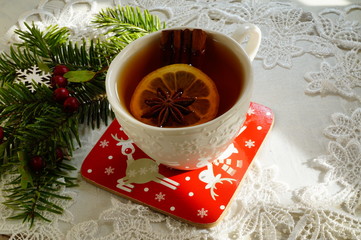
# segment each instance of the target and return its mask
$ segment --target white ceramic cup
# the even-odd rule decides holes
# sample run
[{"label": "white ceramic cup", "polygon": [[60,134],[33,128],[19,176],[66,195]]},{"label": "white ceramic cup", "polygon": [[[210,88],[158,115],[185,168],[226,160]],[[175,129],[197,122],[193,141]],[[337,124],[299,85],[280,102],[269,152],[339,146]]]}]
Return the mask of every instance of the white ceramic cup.
[{"label": "white ceramic cup", "polygon": [[[219,157],[227,148],[239,134],[248,110],[253,89],[253,73],[251,63],[257,52],[261,41],[261,33],[258,27],[252,24],[244,24],[235,32],[233,38],[227,36],[221,33],[208,30],[204,30],[216,41],[220,42],[234,52],[238,59],[244,74],[242,89],[236,102],[229,110],[211,121],[198,125],[186,127],[174,128],[161,128],[145,124],[134,118],[129,111],[121,101],[118,92],[118,84],[122,84],[119,79],[120,74],[127,62],[137,51],[141,51],[149,43],[160,37],[161,31],[155,32],[135,40],[122,50],[115,58],[110,65],[106,78],[106,90],[108,99],[118,121],[121,125],[123,130],[134,143],[150,157],[157,162],[177,169],[188,170],[200,168]],[[247,36],[249,36],[244,49],[240,44]]]}]

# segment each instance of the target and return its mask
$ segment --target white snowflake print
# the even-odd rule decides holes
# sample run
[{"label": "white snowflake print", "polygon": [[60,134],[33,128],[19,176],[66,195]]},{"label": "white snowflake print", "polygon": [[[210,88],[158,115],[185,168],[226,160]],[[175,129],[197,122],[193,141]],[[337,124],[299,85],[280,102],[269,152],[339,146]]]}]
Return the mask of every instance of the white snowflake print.
[{"label": "white snowflake print", "polygon": [[245,146],[249,148],[251,148],[255,146],[255,141],[252,141],[251,139],[247,141],[245,141]]},{"label": "white snowflake print", "polygon": [[149,167],[148,171],[151,173],[155,173],[158,172],[159,169],[157,165],[151,165],[153,166]]},{"label": "white snowflake print", "polygon": [[147,168],[143,167],[139,169],[139,173],[140,175],[144,175],[148,172]]},{"label": "white snowflake print", "polygon": [[115,168],[113,168],[110,166],[106,168],[105,167],[105,172],[104,173],[108,175],[114,174],[114,172]]},{"label": "white snowflake print", "polygon": [[104,140],[100,141],[100,142],[99,146],[103,148],[110,146],[109,145],[108,146],[109,142],[110,141]]},{"label": "white snowflake print", "polygon": [[161,202],[163,200],[165,200],[165,196],[167,195],[161,192],[157,193],[159,194],[155,194],[155,200],[158,200],[156,201]]},{"label": "white snowflake print", "polygon": [[255,112],[254,109],[250,108],[249,108],[247,112],[248,115],[252,115],[256,113]]},{"label": "white snowflake print", "polygon": [[203,208],[199,210],[197,210],[198,212],[197,216],[200,216],[201,218],[205,218],[203,217],[208,216],[208,210],[207,210]]},{"label": "white snowflake print", "polygon": [[17,71],[16,69],[17,76],[14,81],[16,83],[24,83],[28,88],[31,92],[34,92],[35,90],[33,86],[33,82],[40,85],[40,84],[44,84],[50,87],[50,82],[51,74],[45,72],[41,70],[38,66],[34,65],[34,66],[28,69],[22,70],[18,69]]},{"label": "white snowflake print", "polygon": [[127,175],[130,177],[134,177],[137,176],[137,171],[132,169],[128,170],[130,171],[127,171]]}]

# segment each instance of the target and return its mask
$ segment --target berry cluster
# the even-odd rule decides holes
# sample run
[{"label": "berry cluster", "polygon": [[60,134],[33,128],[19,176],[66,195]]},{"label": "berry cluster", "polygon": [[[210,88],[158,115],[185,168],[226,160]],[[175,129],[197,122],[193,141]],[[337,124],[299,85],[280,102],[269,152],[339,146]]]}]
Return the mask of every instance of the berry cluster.
[{"label": "berry cluster", "polygon": [[[51,79],[51,85],[54,90],[53,95],[54,100],[60,104],[62,104],[64,112],[71,113],[75,113],[78,109],[80,104],[78,100],[70,94],[69,90],[66,88],[68,85],[68,80],[64,75],[69,72],[69,68],[64,65],[56,65],[53,71],[53,75]],[[32,171],[32,172],[36,174],[40,174],[44,170],[46,166],[46,162],[43,156],[32,156],[29,160],[29,167]],[[61,148],[57,148],[55,152],[56,157],[56,162],[59,162],[63,160],[64,156],[63,152]],[[0,131],[0,138],[1,136],[1,129]]]},{"label": "berry cluster", "polygon": [[57,65],[54,69],[52,78],[51,79],[51,84],[53,88],[55,88],[53,95],[55,101],[61,104],[63,104],[64,111],[70,113],[76,112],[78,109],[80,104],[77,98],[70,96],[70,92],[69,91],[66,87],[68,84],[68,80],[63,75],[69,71],[69,69],[67,66],[63,65]]}]

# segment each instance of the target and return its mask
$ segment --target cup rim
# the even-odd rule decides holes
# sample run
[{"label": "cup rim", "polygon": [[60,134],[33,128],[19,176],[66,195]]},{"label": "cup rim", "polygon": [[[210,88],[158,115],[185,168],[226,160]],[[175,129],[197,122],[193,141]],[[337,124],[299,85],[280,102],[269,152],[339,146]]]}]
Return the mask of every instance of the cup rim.
[{"label": "cup rim", "polygon": [[117,80],[120,70],[119,65],[124,61],[124,57],[128,57],[128,53],[142,41],[154,37],[164,30],[191,29],[196,29],[191,27],[174,27],[160,30],[141,37],[128,44],[112,61],[107,71],[105,84],[106,86],[106,91],[108,100],[116,116],[119,115],[123,118],[126,118],[126,122],[131,122],[144,128],[164,132],[178,132],[187,130],[187,131],[200,129],[212,124],[216,121],[221,121],[218,119],[228,118],[228,115],[232,114],[231,110],[237,105],[241,104],[246,100],[247,100],[252,93],[253,81],[253,71],[250,60],[244,50],[238,42],[232,38],[220,32],[208,29],[201,29],[211,34],[217,38],[221,38],[225,39],[230,43],[237,47],[236,50],[242,55],[236,54],[236,55],[244,65],[244,69],[249,69],[244,72],[244,78],[249,80],[243,85],[242,92],[232,107],[219,116],[207,122],[201,124],[190,126],[171,128],[153,126],[142,122],[133,117],[130,112],[123,107],[121,107],[120,101],[118,95]]}]

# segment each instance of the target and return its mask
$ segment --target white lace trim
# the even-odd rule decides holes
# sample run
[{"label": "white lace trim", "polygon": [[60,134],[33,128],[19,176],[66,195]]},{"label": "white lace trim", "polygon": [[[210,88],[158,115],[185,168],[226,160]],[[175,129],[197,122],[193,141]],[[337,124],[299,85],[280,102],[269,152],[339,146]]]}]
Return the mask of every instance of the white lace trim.
[{"label": "white lace trim", "polygon": [[[361,239],[361,115],[359,87],[361,87],[361,22],[348,20],[348,15],[361,10],[361,5],[354,5],[341,9],[325,9],[318,14],[312,14],[289,3],[259,1],[255,0],[239,1],[228,0],[220,1],[201,1],[193,0],[185,1],[180,4],[178,0],[136,0],[129,3],[160,16],[170,26],[190,26],[207,28],[230,34],[242,23],[247,22],[255,23],[261,28],[263,35],[261,47],[256,57],[263,65],[265,69],[285,68],[292,69],[297,58],[312,56],[319,59],[318,69],[304,73],[304,78],[308,82],[305,92],[311,95],[334,96],[352,102],[356,101],[358,106],[350,114],[334,113],[331,118],[331,123],[325,130],[325,137],[330,138],[327,151],[309,162],[310,166],[320,173],[320,184],[291,189],[285,184],[276,180],[277,167],[264,167],[255,163],[248,173],[236,198],[222,223],[209,230],[201,230],[153,211],[143,206],[115,197],[107,200],[102,210],[89,206],[86,211],[96,211],[100,214],[94,219],[77,219],[71,212],[72,206],[82,198],[82,194],[74,195],[73,190],[64,189],[62,194],[72,196],[74,201],[58,202],[65,210],[65,214],[47,216],[53,220],[52,224],[45,223],[29,229],[28,225],[6,220],[13,212],[0,204],[0,233],[12,234],[12,239],[20,240],[27,239],[94,239],[239,239]],[[95,37],[100,34],[90,26],[90,18],[102,7],[89,0],[44,0],[37,8],[21,16],[17,25],[10,29],[0,43],[2,47],[16,41],[12,31],[18,27],[24,29],[24,22],[34,20],[42,28],[50,24],[55,24],[68,27],[72,31],[74,40],[79,40],[82,36]],[[74,157],[80,167],[85,152],[90,150],[94,141],[98,139],[104,129],[97,132],[88,132],[82,152]],[[6,176],[1,181],[0,186],[1,190],[12,176]],[[127,5],[127,1],[114,0],[110,5],[120,4]],[[4,200],[0,194],[0,201]]]},{"label": "white lace trim", "polygon": [[361,54],[360,49],[353,49],[346,52],[342,52],[338,53],[334,56],[336,60],[336,64],[332,65],[328,62],[326,60],[321,63],[320,70],[319,72],[309,72],[305,74],[305,78],[309,83],[306,89],[306,93],[316,94],[320,94],[324,95],[329,94],[337,94],[343,97],[353,99],[361,100],[360,95],[352,89],[357,87],[361,87]]}]

